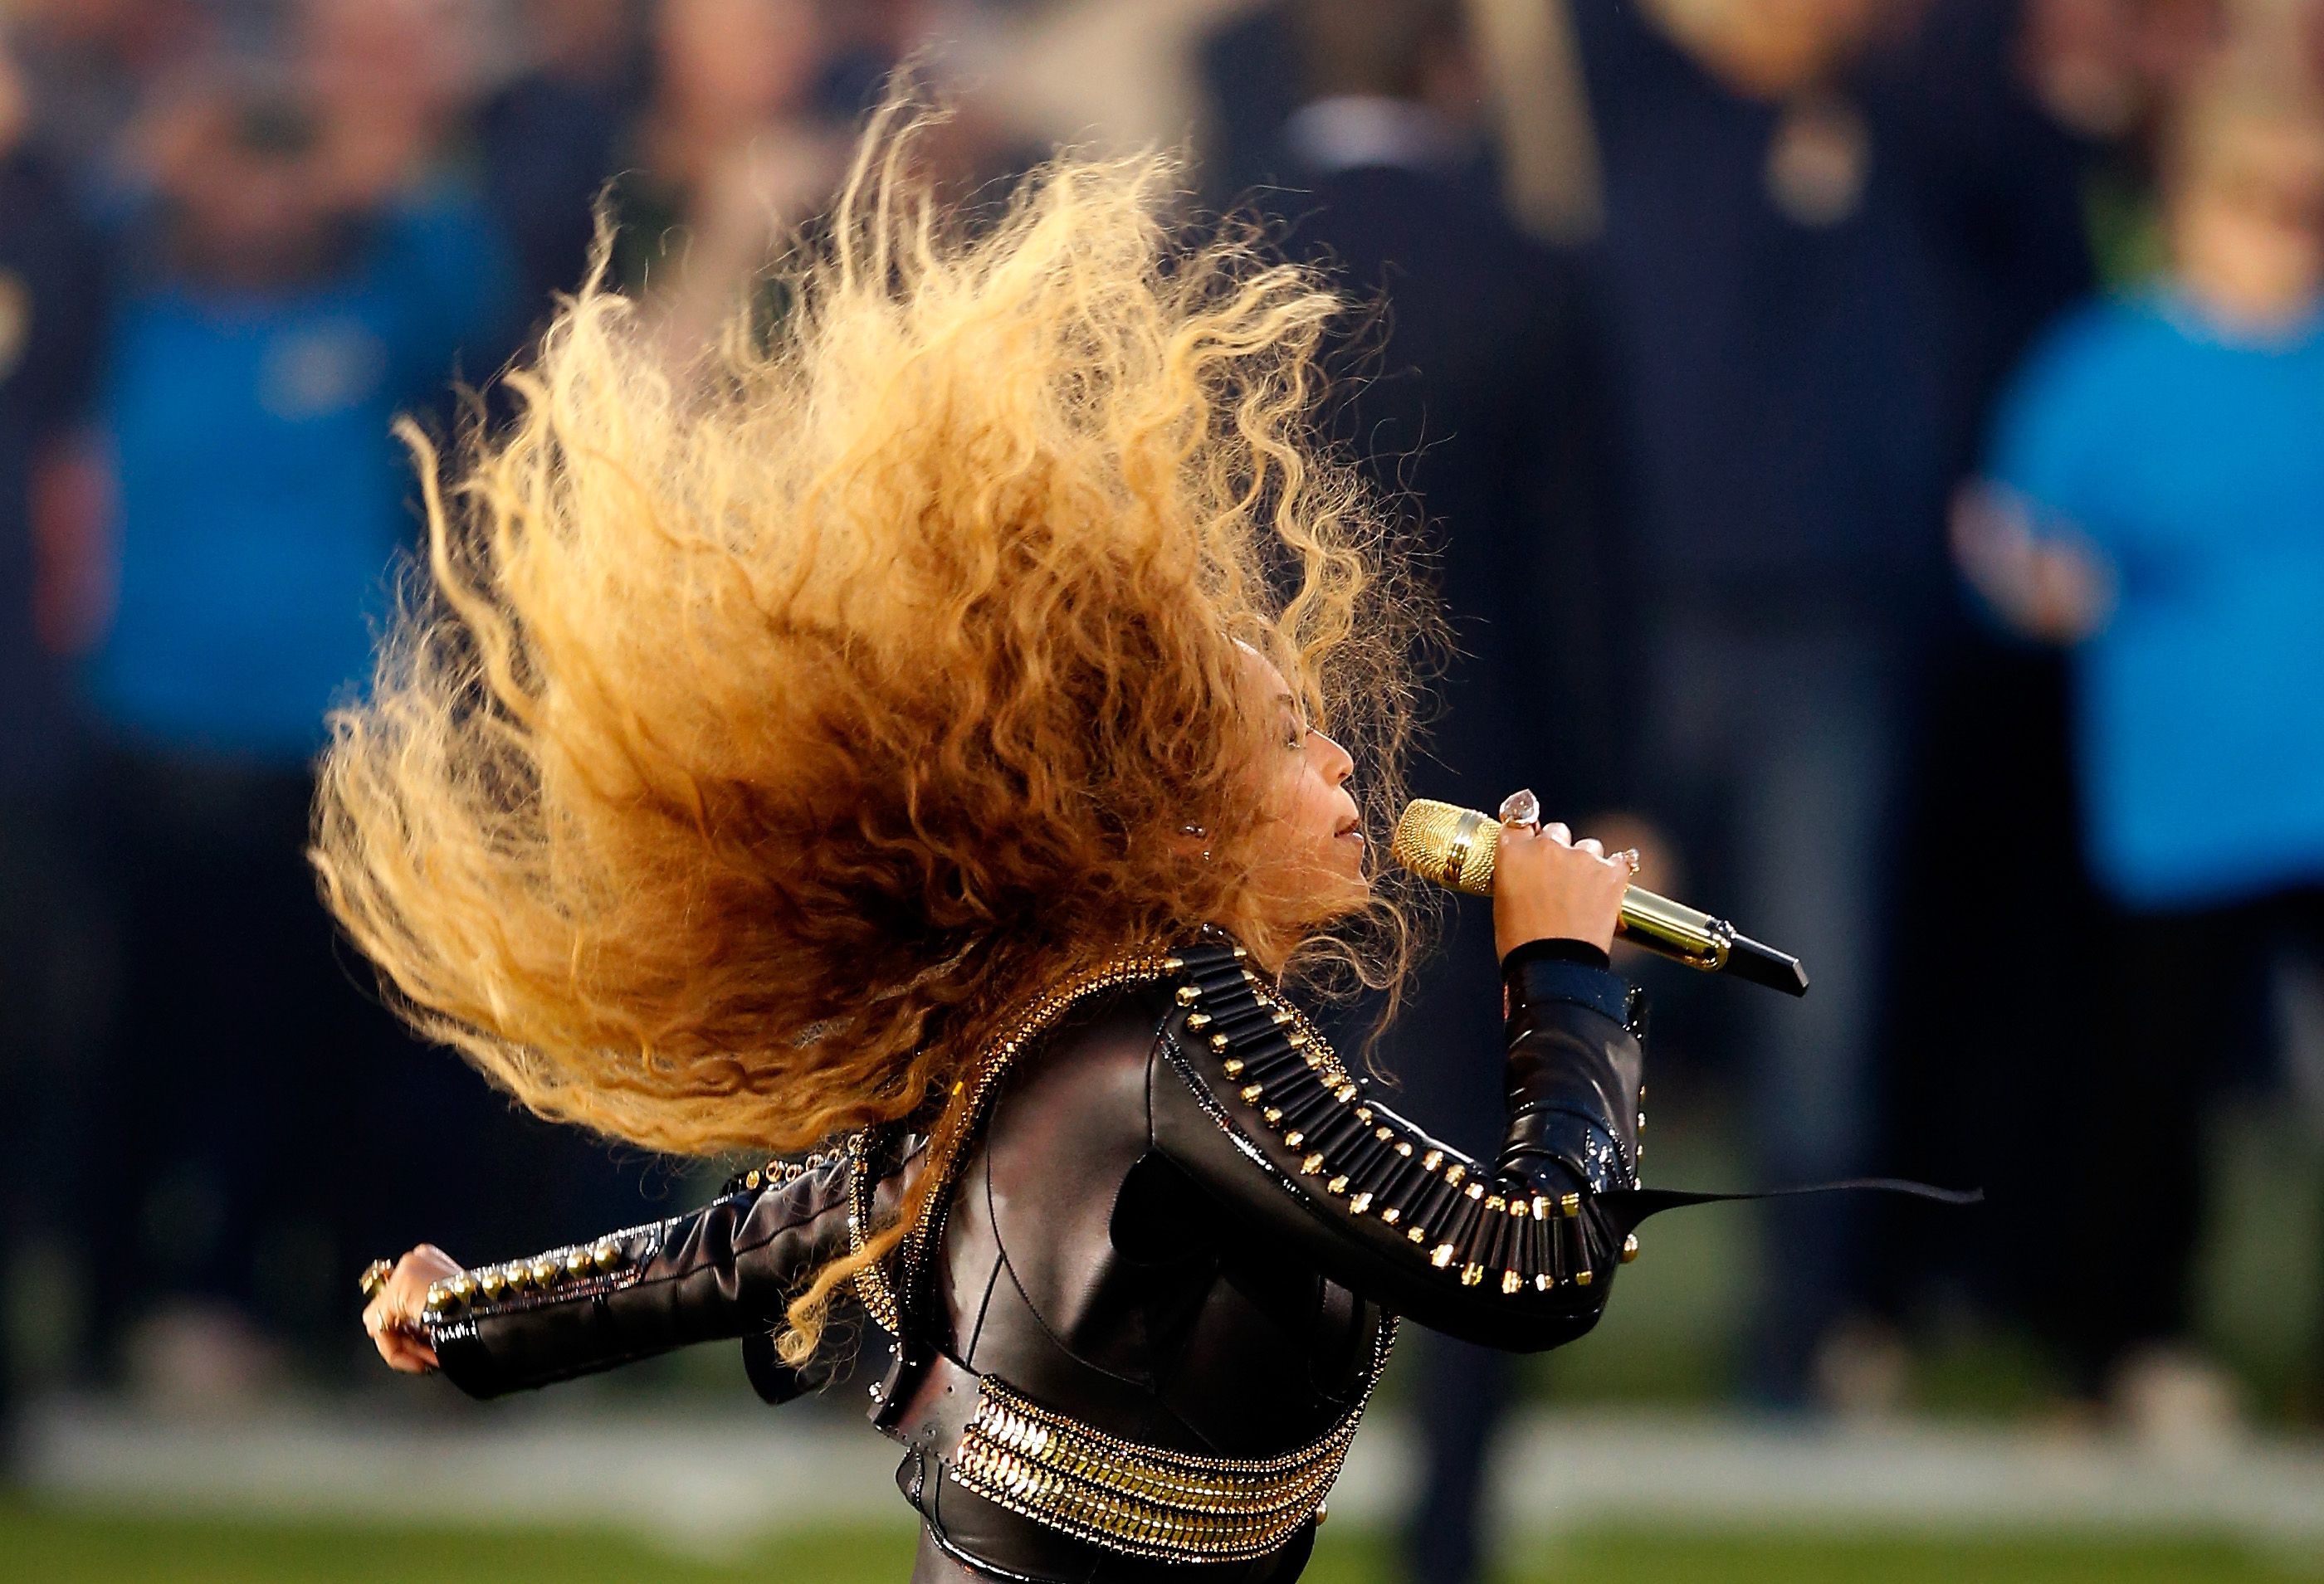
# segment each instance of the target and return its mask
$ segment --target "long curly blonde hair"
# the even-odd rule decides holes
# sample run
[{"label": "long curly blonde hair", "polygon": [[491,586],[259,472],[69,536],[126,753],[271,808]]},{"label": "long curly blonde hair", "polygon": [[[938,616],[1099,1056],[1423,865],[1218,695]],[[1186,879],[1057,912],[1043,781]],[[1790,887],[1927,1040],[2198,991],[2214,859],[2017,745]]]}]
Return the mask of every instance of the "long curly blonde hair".
[{"label": "long curly blonde hair", "polygon": [[[370,696],[334,715],[311,853],[328,904],[420,1030],[452,1045],[532,1111],[667,1153],[802,1150],[856,1127],[917,1118],[946,1147],[945,1098],[1004,1014],[1070,970],[1218,922],[1273,969],[1325,950],[1377,982],[1402,971],[1397,907],[1320,935],[1269,904],[1257,765],[1277,724],[1241,682],[1238,640],[1273,659],[1315,722],[1360,743],[1369,796],[1390,802],[1413,701],[1411,645],[1427,622],[1358,477],[1314,441],[1315,354],[1339,300],[1240,236],[1191,238],[1168,159],[1052,161],[980,229],[940,204],[913,159],[918,117],[893,104],[864,141],[832,216],[776,272],[777,324],[745,309],[700,367],[668,368],[630,301],[595,284],[565,306],[535,357],[505,378],[520,412],[503,430],[475,428],[453,469],[413,430],[429,530],[427,568],[386,640]],[[787,1352],[812,1346],[832,1287],[896,1241],[891,1223],[862,1255],[826,1268],[792,1304]]]}]

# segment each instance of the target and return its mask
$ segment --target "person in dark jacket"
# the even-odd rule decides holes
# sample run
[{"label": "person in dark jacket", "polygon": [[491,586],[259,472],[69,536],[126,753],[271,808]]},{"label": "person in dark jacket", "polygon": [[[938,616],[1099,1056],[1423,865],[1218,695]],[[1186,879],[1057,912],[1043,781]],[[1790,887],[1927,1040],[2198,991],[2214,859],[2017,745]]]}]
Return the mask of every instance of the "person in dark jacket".
[{"label": "person in dark jacket", "polygon": [[819,1377],[827,1304],[847,1287],[897,1343],[875,1421],[908,1449],[898,1479],[925,1524],[917,1579],[1148,1579],[1193,1561],[1223,1581],[1296,1578],[1399,1316],[1508,1350],[1558,1347],[1591,1328],[1653,1198],[1637,1190],[1641,1005],[1606,956],[1630,869],[1514,796],[1504,804],[1494,898],[1505,1113],[1498,1146],[1471,1156],[1407,1121],[1331,1049],[1298,989],[1323,959],[1395,980],[1399,907],[1370,870],[1359,794],[1392,807],[1418,608],[1360,481],[1307,439],[1318,338],[1342,307],[1307,273],[1230,244],[1185,249],[1158,207],[1180,176],[1157,159],[1050,166],[993,226],[959,235],[935,216],[908,136],[879,131],[772,338],[728,335],[715,368],[681,389],[618,301],[585,296],[546,342],[531,411],[430,501],[438,600],[412,610],[368,701],[340,713],[318,815],[317,861],[336,911],[411,1014],[538,1111],[668,1150],[757,1150],[759,1165],[705,1209],[518,1259],[466,1266],[426,1246],[374,1269],[365,1321],[389,1361],[489,1397],[709,1340],[742,1338],[760,1392],[780,1401]]},{"label": "person in dark jacket", "polygon": [[[1958,355],[1944,311],[1949,279],[1929,237],[1900,96],[1874,70],[1882,34],[1905,10],[1855,0],[1777,7],[1573,0],[1571,9],[1601,159],[1604,226],[1598,250],[1609,361],[1618,373],[1618,426],[1633,465],[1634,607],[1651,657],[1644,770],[1704,890],[1817,965],[1815,994],[1797,1006],[1755,1005],[1740,1032],[1752,1142],[1770,1179],[1807,1182],[1859,1171],[1875,1137],[1880,1024],[1895,934],[1890,889],[1929,654],[1949,596],[1942,541]],[[1766,1212],[1783,1264],[1767,1269],[1748,1375],[1751,1395],[1766,1405],[1802,1406],[1815,1397],[1817,1357],[1863,1300],[1863,1244],[1846,1201],[1780,1200]]]},{"label": "person in dark jacket", "polygon": [[[1554,807],[1601,815],[1627,800],[1620,719],[1629,711],[1617,633],[1603,621],[1622,583],[1606,384],[1577,260],[1523,235],[1504,215],[1458,112],[1471,69],[1460,6],[1450,0],[1301,0],[1275,9],[1291,46],[1297,107],[1271,136],[1275,187],[1255,196],[1283,215],[1287,251],[1333,271],[1358,301],[1335,358],[1351,374],[1336,390],[1331,429],[1382,491],[1399,502],[1427,545],[1455,645],[1437,678],[1423,771],[1432,796],[1489,806],[1507,786],[1531,780]],[[1379,1047],[1406,1099],[1465,1148],[1484,1149],[1501,1126],[1503,1073],[1496,1054],[1497,994],[1482,903],[1462,902],[1448,916],[1441,951],[1411,990],[1407,1014]],[[1407,1574],[1423,1584],[1461,1584],[1480,1575],[1487,1452],[1513,1396],[1507,1354],[1431,1337],[1414,1400],[1426,1456],[1425,1481],[1406,1540]]]},{"label": "person in dark jacket", "polygon": [[[96,1183],[88,1163],[97,1156],[96,983],[102,981],[101,916],[90,901],[89,861],[74,806],[83,764],[62,656],[86,640],[96,575],[96,463],[86,436],[101,345],[103,257],[34,112],[4,24],[0,26],[0,1224],[6,1228],[0,1298],[14,1310],[33,1296],[18,1285],[21,1273],[46,1266],[63,1273],[68,1292],[91,1278],[69,1230]],[[30,1364],[0,1344],[0,1481],[9,1475],[11,1391],[31,1382]]]}]

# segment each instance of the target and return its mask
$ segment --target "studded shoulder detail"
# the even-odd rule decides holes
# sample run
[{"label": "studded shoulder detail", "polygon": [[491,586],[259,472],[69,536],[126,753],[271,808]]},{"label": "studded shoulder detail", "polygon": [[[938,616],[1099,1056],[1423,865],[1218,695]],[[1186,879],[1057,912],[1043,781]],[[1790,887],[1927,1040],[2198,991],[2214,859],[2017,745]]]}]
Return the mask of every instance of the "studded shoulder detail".
[{"label": "studded shoulder detail", "polygon": [[[1582,1188],[1596,1173],[1494,1168],[1436,1141],[1370,1095],[1367,1084],[1351,1077],[1309,1018],[1225,946],[1207,944],[1180,951],[1185,967],[1176,997],[1191,1066],[1231,1119],[1247,1130],[1271,1137],[1292,1157],[1285,1167],[1295,1186],[1351,1218],[1394,1230],[1410,1249],[1410,1260],[1453,1288],[1480,1288],[1507,1296],[1589,1287],[1600,1281],[1609,1251],[1595,1250]],[[1626,1239],[1616,1259],[1635,1253],[1635,1239]]]}]

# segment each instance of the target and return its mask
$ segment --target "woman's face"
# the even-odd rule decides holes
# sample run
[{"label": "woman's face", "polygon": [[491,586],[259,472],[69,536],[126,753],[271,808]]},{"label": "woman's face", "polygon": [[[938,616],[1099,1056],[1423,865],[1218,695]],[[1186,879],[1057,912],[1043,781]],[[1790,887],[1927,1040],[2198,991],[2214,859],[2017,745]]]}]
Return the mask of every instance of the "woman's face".
[{"label": "woman's face", "polygon": [[1242,649],[1247,680],[1272,724],[1263,752],[1262,868],[1252,879],[1262,905],[1286,925],[1317,926],[1362,906],[1371,892],[1358,807],[1346,787],[1355,766],[1342,745],[1309,724],[1291,688],[1277,668],[1253,649]]}]

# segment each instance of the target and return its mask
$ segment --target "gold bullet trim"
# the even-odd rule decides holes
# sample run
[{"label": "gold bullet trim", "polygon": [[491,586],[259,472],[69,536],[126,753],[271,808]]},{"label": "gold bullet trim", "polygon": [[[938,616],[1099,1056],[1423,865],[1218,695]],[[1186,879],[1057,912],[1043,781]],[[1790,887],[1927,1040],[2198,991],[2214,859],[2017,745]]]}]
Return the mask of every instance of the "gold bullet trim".
[{"label": "gold bullet trim", "polygon": [[1119,1553],[1172,1561],[1227,1561],[1258,1556],[1277,1549],[1311,1519],[1318,1520],[1392,1342],[1392,1326],[1377,1334],[1368,1384],[1354,1407],[1319,1440],[1289,1452],[1268,1459],[1221,1459],[1129,1441],[1029,1402],[991,1377],[981,1382],[978,1406],[944,1473],[962,1487],[1044,1525]]},{"label": "gold bullet trim", "polygon": [[[1213,1010],[1248,1030],[1239,1036],[1214,1030],[1204,1042],[1228,1080],[1245,1078],[1254,1054],[1249,1043],[1279,1028],[1338,1104],[1351,1108],[1363,1131],[1349,1142],[1369,1150],[1376,1144],[1416,1165],[1462,1199],[1520,1222],[1579,1218],[1583,1206],[1578,1192],[1552,1198],[1493,1178],[1489,1171],[1422,1138],[1417,1144],[1380,1123],[1322,1036],[1295,1007],[1275,1001],[1258,979],[1247,972],[1248,999],[1234,999],[1234,986]],[[1289,1078],[1242,1083],[1235,1091],[1293,1153],[1293,1175],[1325,1178],[1324,1192],[1345,1199],[1351,1216],[1376,1214],[1383,1225],[1397,1227],[1419,1205],[1383,1203],[1378,1189],[1350,1193],[1359,1176],[1379,1170],[1379,1160],[1335,1159],[1338,1147],[1316,1148],[1318,1141],[1337,1136],[1338,1119],[1316,1116],[1312,1091],[1299,1089],[1305,1076],[1295,1067]],[[1512,1298],[1528,1290],[1549,1293],[1561,1283],[1554,1270],[1519,1269],[1545,1258],[1560,1262],[1558,1237],[1545,1251],[1524,1234],[1512,1232],[1505,1248],[1495,1251],[1491,1223],[1466,1210],[1458,1238],[1446,1237],[1446,1207],[1429,1213],[1435,1226],[1408,1226],[1406,1239],[1424,1251],[1430,1264],[1469,1286],[1485,1285],[1487,1275],[1499,1271],[1498,1292]],[[1213,1026],[1212,1012],[1189,1012],[1185,1020],[1190,1029]],[[1406,1184],[1403,1193],[1425,1196],[1434,1186],[1425,1179]],[[1308,1119],[1298,1128],[1287,1127],[1286,1107],[1302,1110]],[[1585,1270],[1563,1278],[1586,1287],[1595,1279]],[[1270,1014],[1263,1023],[1250,1016],[1261,1008]]]}]

